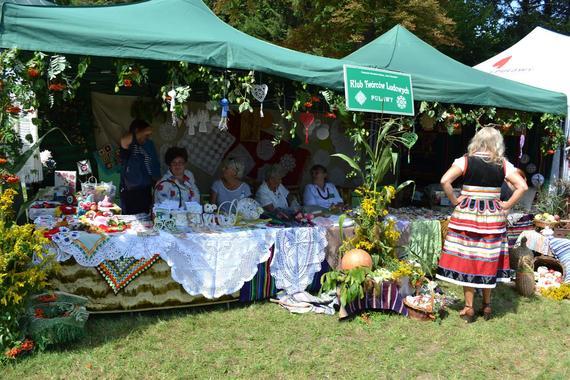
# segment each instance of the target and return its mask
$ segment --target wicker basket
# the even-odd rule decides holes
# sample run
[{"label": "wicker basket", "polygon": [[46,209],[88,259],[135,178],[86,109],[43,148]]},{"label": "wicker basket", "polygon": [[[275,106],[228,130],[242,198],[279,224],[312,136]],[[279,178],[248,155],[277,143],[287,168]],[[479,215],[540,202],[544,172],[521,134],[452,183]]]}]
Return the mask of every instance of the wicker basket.
[{"label": "wicker basket", "polygon": [[548,227],[553,228],[558,225],[558,222],[549,222],[537,220],[534,220],[533,222],[535,226],[539,228],[543,228]]},{"label": "wicker basket", "polygon": [[432,312],[428,312],[424,310],[415,308],[414,306],[410,304],[405,300],[404,299],[404,304],[405,304],[408,310],[408,314],[409,318],[416,320],[425,321],[432,321],[436,319],[435,314]]},{"label": "wicker basket", "polygon": [[565,278],[565,272],[564,268],[561,264],[556,258],[549,256],[537,256],[534,260],[534,270],[536,271],[538,267],[543,266],[547,267],[548,269],[552,269],[558,271],[562,274],[562,278]]}]

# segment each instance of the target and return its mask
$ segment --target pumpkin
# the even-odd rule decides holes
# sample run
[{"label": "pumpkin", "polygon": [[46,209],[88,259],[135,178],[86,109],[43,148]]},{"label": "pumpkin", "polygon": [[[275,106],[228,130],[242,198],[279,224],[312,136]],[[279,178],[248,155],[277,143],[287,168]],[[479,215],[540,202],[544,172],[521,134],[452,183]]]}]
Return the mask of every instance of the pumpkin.
[{"label": "pumpkin", "polygon": [[372,259],[370,255],[365,251],[361,249],[352,249],[344,254],[341,261],[341,270],[350,270],[359,267],[365,267],[372,268]]}]

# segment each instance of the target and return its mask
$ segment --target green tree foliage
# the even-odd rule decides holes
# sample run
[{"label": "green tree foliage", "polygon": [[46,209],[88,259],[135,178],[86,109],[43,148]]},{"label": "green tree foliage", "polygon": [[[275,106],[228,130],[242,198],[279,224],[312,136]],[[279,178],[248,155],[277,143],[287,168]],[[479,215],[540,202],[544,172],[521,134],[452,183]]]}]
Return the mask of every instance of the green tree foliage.
[{"label": "green tree foliage", "polygon": [[483,61],[514,44],[531,32],[535,27],[540,26],[553,31],[565,34],[570,34],[570,2],[566,0],[552,0],[548,1],[536,0],[502,0],[498,1],[490,0],[442,0],[441,5],[446,11],[448,16],[455,21],[457,37],[461,42],[463,46],[449,46],[442,49],[445,53],[466,64],[473,65]]},{"label": "green tree foliage", "polygon": [[290,48],[315,54],[334,57],[344,56],[377,37],[397,24],[401,24],[435,46],[455,45],[460,43],[454,36],[454,23],[445,13],[436,0],[392,0],[388,1],[370,0],[264,0],[260,1],[244,0],[211,0],[207,2],[218,15],[234,26],[250,34]]},{"label": "green tree foliage", "polygon": [[499,5],[504,17],[504,38],[503,43],[509,46],[515,43],[538,26],[565,34],[570,34],[570,2],[567,0],[522,0],[514,1],[500,0]]},{"label": "green tree foliage", "polygon": [[[401,24],[430,44],[463,63],[471,65],[481,62],[514,44],[538,26],[565,34],[570,34],[570,1],[564,0],[323,0],[203,0],[222,19],[241,31],[261,39],[298,50],[325,56],[340,57],[350,53],[388,30],[396,24]],[[102,5],[134,2],[138,0],[55,0],[60,5]]]}]

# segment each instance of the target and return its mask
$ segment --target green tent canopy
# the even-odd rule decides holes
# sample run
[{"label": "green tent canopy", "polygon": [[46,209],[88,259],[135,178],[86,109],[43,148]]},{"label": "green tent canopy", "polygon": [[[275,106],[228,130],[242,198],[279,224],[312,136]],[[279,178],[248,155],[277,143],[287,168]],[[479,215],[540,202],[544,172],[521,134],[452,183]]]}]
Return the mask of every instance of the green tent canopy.
[{"label": "green tent canopy", "polygon": [[24,50],[69,54],[168,61],[182,61],[221,68],[254,70],[316,85],[339,90],[343,89],[342,61],[315,56],[280,47],[247,35],[223,22],[200,0],[150,0],[124,5],[78,7],[26,6],[7,3],[3,5],[3,18],[0,25],[0,48],[18,48]]},{"label": "green tent canopy", "polygon": [[420,100],[501,107],[527,111],[567,114],[567,100],[566,95],[522,84],[479,71],[463,64],[445,55],[420,39],[399,24],[373,41],[343,59],[352,63],[411,74],[414,98]]},{"label": "green tent canopy", "polygon": [[127,58],[166,61],[181,61],[228,69],[254,70],[337,90],[343,90],[342,63],[352,63],[398,71],[411,74],[415,100],[422,100],[494,106],[530,111],[560,113],[566,113],[566,95],[535,88],[478,71],[451,59],[425,43],[402,27],[398,26],[342,60],[319,57],[276,46],[243,33],[223,22],[200,0],[149,0],[143,2],[119,5],[79,7],[17,5],[7,2],[2,5],[2,19],[0,23],[0,48],[18,48],[24,50],[118,58]]}]

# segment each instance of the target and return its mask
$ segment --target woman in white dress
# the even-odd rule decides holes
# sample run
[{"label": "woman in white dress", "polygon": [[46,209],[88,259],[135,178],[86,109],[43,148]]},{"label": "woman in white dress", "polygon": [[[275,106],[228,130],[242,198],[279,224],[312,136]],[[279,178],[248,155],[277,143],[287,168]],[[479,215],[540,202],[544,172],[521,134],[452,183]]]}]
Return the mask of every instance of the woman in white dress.
[{"label": "woman in white dress", "polygon": [[336,187],[333,183],[326,181],[327,177],[327,169],[321,165],[314,165],[310,171],[312,182],[311,184],[307,184],[304,191],[303,201],[305,206],[316,206],[325,209],[338,208],[342,208],[343,204],[343,201]]},{"label": "woman in white dress", "polygon": [[250,197],[252,195],[250,187],[240,179],[243,177],[245,168],[242,162],[234,158],[230,158],[223,161],[222,166],[221,178],[212,184],[210,202],[219,206],[221,205],[221,211],[228,212],[232,201]]},{"label": "woman in white dress", "polygon": [[286,188],[282,185],[283,169],[278,165],[273,165],[265,172],[265,181],[261,184],[256,193],[256,199],[265,210],[270,212],[279,209],[287,209],[293,200],[292,196]]}]

